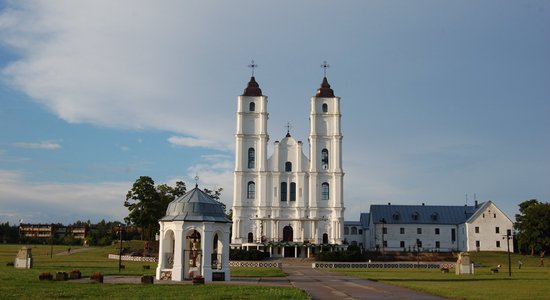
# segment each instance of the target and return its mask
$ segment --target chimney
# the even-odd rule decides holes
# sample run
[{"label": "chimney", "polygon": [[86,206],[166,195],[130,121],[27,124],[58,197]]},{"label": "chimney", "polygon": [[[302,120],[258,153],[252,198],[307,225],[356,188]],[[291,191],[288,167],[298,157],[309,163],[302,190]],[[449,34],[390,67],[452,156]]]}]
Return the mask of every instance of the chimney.
[{"label": "chimney", "polygon": [[425,203],[422,203],[422,206],[425,206]]},{"label": "chimney", "polygon": [[390,204],[392,203],[388,202],[388,206],[392,205]]},{"label": "chimney", "polygon": [[477,210],[478,207],[478,202],[479,201],[475,200],[474,205]]}]

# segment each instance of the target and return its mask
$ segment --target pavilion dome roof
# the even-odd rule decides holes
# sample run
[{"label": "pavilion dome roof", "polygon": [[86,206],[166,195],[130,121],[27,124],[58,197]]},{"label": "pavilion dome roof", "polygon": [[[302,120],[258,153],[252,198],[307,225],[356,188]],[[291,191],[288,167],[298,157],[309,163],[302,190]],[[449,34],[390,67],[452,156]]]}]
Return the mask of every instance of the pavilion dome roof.
[{"label": "pavilion dome roof", "polygon": [[228,219],[225,214],[222,205],[196,186],[193,189],[169,203],[166,214],[160,221],[180,221],[207,222],[230,223],[232,221]]}]

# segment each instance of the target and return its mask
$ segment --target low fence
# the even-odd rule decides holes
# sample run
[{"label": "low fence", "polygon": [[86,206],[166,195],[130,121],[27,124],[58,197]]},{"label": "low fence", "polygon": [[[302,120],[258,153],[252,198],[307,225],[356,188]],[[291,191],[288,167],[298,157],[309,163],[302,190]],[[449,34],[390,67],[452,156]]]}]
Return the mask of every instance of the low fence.
[{"label": "low fence", "polygon": [[276,262],[256,261],[230,261],[229,263],[230,267],[257,267],[255,268],[269,267],[282,268],[282,262]]},{"label": "low fence", "polygon": [[456,267],[454,263],[422,263],[410,262],[388,263],[349,263],[337,262],[333,263],[329,262],[316,262],[312,264],[312,268],[412,268],[435,269],[445,268],[447,269]]},{"label": "low fence", "polygon": [[[134,256],[122,255],[121,260],[124,261],[146,262],[158,262],[158,259],[155,257],[150,257]],[[112,259],[119,260],[119,255],[113,254],[109,254],[107,258]]]}]

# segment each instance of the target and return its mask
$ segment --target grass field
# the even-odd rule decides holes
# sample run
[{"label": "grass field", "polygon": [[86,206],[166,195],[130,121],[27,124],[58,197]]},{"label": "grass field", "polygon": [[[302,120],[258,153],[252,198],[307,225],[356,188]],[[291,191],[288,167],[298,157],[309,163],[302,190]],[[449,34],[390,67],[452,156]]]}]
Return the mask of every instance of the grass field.
[{"label": "grass field", "polygon": [[[102,284],[47,281],[38,281],[39,273],[48,272],[54,274],[59,271],[68,272],[74,269],[80,270],[83,276],[89,276],[93,272],[100,272],[105,275],[121,274],[126,275],[154,275],[156,263],[130,262],[123,262],[125,267],[120,274],[118,270],[118,261],[107,259],[107,254],[117,252],[117,247],[111,247],[95,248],[80,252],[79,247],[71,247],[71,255],[62,255],[67,253],[68,246],[54,246],[53,250],[54,256],[50,258],[50,245],[32,245],[33,263],[33,268],[28,270],[5,266],[9,262],[13,262],[21,245],[0,245],[0,299],[146,299],[254,299],[259,298],[282,299],[308,299],[305,293],[297,289],[282,287],[225,285],[205,285],[199,286],[183,285]],[[232,270],[232,277],[240,273],[244,276],[282,276],[282,270],[249,270],[237,268]],[[144,270],[143,265],[150,265],[150,270]]]},{"label": "grass field", "polygon": [[[512,277],[508,276],[508,259],[506,253],[472,253],[472,260],[481,264],[481,268],[476,268],[474,275],[455,275],[452,268],[449,273],[444,274],[440,270],[420,269],[346,269],[336,270],[348,275],[406,287],[427,293],[455,299],[496,299],[500,300],[509,299],[550,299],[550,267],[539,267],[539,259],[535,257],[512,255]],[[500,264],[502,266],[498,274],[491,274],[491,269]],[[519,271],[517,263],[520,259],[523,263],[523,267]]]}]

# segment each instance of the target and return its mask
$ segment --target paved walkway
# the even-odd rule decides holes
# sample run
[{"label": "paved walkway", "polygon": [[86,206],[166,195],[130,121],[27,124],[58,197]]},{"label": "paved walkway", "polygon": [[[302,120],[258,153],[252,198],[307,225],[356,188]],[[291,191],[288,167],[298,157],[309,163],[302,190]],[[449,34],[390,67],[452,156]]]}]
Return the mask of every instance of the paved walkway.
[{"label": "paved walkway", "polygon": [[432,300],[445,298],[420,293],[409,289],[344,275],[338,273],[319,270],[304,266],[283,266],[283,270],[288,274],[287,278],[294,287],[304,290],[315,300],[334,299],[344,300],[355,299],[382,299],[386,300],[395,299],[427,299]]}]

